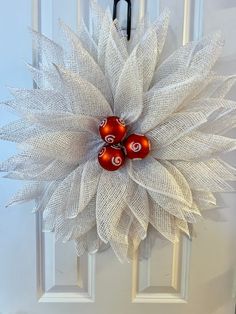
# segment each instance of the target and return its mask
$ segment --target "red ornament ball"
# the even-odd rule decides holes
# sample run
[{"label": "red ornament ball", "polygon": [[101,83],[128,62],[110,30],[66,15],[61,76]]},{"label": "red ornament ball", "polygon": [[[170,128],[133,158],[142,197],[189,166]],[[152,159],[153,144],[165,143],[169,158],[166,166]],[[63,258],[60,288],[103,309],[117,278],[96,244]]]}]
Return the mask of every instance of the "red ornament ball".
[{"label": "red ornament ball", "polygon": [[132,134],[125,140],[124,145],[125,153],[129,159],[142,159],[146,157],[149,154],[151,146],[150,143],[149,139],[144,135],[138,134]]},{"label": "red ornament ball", "polygon": [[117,144],[121,142],[125,137],[127,129],[127,128],[123,120],[116,116],[111,116],[106,118],[100,123],[99,129],[100,135],[103,140],[109,144]]},{"label": "red ornament ball", "polygon": [[113,171],[117,170],[124,164],[125,160],[125,155],[121,147],[115,145],[107,146],[109,145],[104,145],[100,151],[98,155],[98,160],[102,168],[109,171]]}]

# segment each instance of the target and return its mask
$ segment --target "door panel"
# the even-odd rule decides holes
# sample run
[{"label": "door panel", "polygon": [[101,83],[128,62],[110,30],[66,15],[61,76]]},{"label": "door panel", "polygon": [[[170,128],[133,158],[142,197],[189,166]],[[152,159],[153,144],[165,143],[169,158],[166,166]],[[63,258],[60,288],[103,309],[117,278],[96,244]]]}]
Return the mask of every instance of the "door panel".
[{"label": "door panel", "polygon": [[[234,239],[236,235],[235,202],[235,195],[223,195],[227,208],[203,212],[204,220],[194,227],[192,242],[183,236],[178,244],[173,245],[161,238],[156,241],[149,259],[140,261],[139,252],[131,264],[120,264],[110,249],[95,256],[85,256],[78,258],[75,254],[73,243],[56,243],[54,234],[42,233],[42,218],[40,214],[30,214],[33,205],[21,205],[5,210],[4,205],[20,184],[2,179],[0,183],[2,194],[1,198],[0,241],[1,258],[0,265],[0,313],[30,313],[59,314],[63,313],[104,314],[162,313],[175,314],[234,314],[234,270],[236,256]],[[76,30],[82,18],[90,29],[92,17],[86,0],[22,0],[20,6],[17,0],[11,0],[1,6],[0,19],[1,27],[0,34],[5,43],[1,55],[0,66],[1,98],[9,97],[4,84],[26,87],[31,85],[30,78],[23,66],[22,58],[31,63],[31,41],[26,31],[29,24],[60,43],[58,21],[59,17]],[[183,43],[199,38],[215,29],[221,28],[227,40],[226,46],[222,57],[225,63],[224,67],[218,66],[219,71],[229,74],[236,73],[236,62],[235,58],[236,46],[232,31],[236,26],[236,3],[232,0],[226,2],[222,0],[139,0],[133,2],[132,33],[138,22],[147,12],[153,21],[165,7],[169,7],[172,13],[169,40],[170,50],[165,51],[165,56]],[[4,159],[15,150],[13,145],[1,143],[1,159]],[[125,28],[125,5],[120,5],[118,17]],[[1,125],[14,118],[11,114],[1,111]],[[113,0],[99,0],[102,5],[112,7]],[[33,54],[33,63],[37,64],[37,55]],[[236,98],[235,89],[230,96]],[[15,10],[21,14],[15,16]]]}]

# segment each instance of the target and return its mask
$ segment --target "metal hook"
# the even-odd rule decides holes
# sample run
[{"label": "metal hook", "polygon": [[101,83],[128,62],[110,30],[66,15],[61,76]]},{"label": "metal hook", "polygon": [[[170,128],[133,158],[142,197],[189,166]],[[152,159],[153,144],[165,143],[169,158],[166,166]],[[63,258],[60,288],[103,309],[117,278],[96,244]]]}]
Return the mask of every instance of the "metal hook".
[{"label": "metal hook", "polygon": [[[125,0],[127,3],[127,40],[131,39],[130,38],[131,32],[131,9],[132,11],[131,6],[131,0]],[[114,21],[117,17],[117,5],[120,0],[114,0],[113,13],[113,19]]]}]

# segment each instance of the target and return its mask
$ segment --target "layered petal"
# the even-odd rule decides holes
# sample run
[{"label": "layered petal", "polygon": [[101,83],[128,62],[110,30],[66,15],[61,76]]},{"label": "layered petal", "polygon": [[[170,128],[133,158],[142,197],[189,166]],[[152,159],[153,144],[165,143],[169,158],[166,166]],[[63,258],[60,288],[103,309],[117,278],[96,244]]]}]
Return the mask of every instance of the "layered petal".
[{"label": "layered petal", "polygon": [[[97,190],[96,205],[96,210],[97,228],[99,236],[102,241],[106,243],[113,239],[115,231],[117,233],[117,226],[124,210],[127,206],[124,201],[127,195],[127,185],[128,179],[121,170],[114,173],[106,171],[103,171],[100,178]],[[114,239],[119,242],[118,238]],[[123,241],[122,239],[119,241]]]},{"label": "layered petal", "polygon": [[97,152],[93,144],[97,144],[93,140],[90,133],[86,132],[53,131],[47,132],[41,135],[32,137],[20,144],[24,148],[31,148],[41,156],[53,158],[72,164],[78,164],[86,160],[90,156],[92,157]]},{"label": "layered petal", "polygon": [[63,180],[60,183],[50,198],[44,211],[43,217],[47,224],[47,229],[52,230],[55,226],[57,222],[57,217],[60,217],[60,219],[67,218],[74,218],[78,216],[79,210],[78,205],[80,193],[79,192],[80,187],[83,168],[84,167],[80,166],[73,171]]},{"label": "layered petal", "polygon": [[102,169],[98,163],[97,159],[90,159],[84,164],[81,179],[80,191],[79,206],[79,211],[81,211],[88,205],[91,200],[96,194],[98,185],[102,171]]},{"label": "layered petal", "polygon": [[[78,238],[86,234],[95,227],[96,223],[95,210],[94,211],[95,205],[95,199],[93,199],[89,204],[84,211],[80,213],[77,217],[73,218],[74,219],[64,217],[61,213],[58,215],[55,221],[55,229],[56,240],[60,239],[64,242],[70,241],[70,240]],[[47,222],[48,224],[47,218],[44,222],[44,227],[47,231]],[[85,222],[82,224],[79,222],[81,221]]]},{"label": "layered petal", "polygon": [[44,56],[47,66],[51,66],[54,63],[60,65],[64,65],[64,55],[63,48],[59,45],[42,34],[36,31],[32,30],[31,31],[33,43],[33,47],[39,55],[38,56],[41,61]]},{"label": "layered petal", "polygon": [[223,99],[229,92],[236,82],[236,76],[225,76],[213,75],[210,80],[210,81],[201,92],[198,96],[199,98],[203,97],[205,98],[212,97],[217,98],[221,98]]},{"label": "layered petal", "polygon": [[135,218],[137,221],[136,225],[139,224],[139,230],[138,234],[139,234],[141,239],[143,239],[146,237],[149,220],[149,210],[148,195],[145,189],[139,185],[132,181],[129,181],[127,189],[128,189],[127,194],[125,201],[132,214]]},{"label": "layered petal", "polygon": [[156,152],[155,156],[159,159],[172,160],[183,160],[187,161],[194,160],[202,160],[212,158],[219,154],[231,151],[236,149],[236,140],[229,138],[217,135],[204,133],[195,131],[190,134],[183,137],[179,139],[173,143],[167,146],[162,148]]},{"label": "layered petal", "polygon": [[29,137],[34,136],[39,136],[45,133],[46,129],[42,127],[37,126],[22,119],[21,120],[17,120],[9,123],[1,128],[0,129],[0,138],[3,140],[19,143],[24,141],[28,139]]},{"label": "layered petal", "polygon": [[151,140],[151,146],[152,150],[158,150],[161,148],[169,145],[186,135],[207,121],[205,115],[201,112],[181,112],[179,113],[173,114],[170,118],[166,119],[164,123],[161,124],[156,128],[146,133],[147,137]]},{"label": "layered petal", "polygon": [[111,91],[107,79],[99,66],[96,61],[84,47],[81,41],[77,37],[70,35],[74,32],[66,25],[62,24],[62,28],[68,41],[69,46],[69,50],[66,54],[65,61],[66,68],[75,73],[77,73],[84,79],[88,81],[96,87],[104,96],[109,103],[113,102]]},{"label": "layered petal", "polygon": [[[120,38],[119,34],[117,34],[116,24],[112,24],[107,42],[105,58],[105,73],[107,78],[108,78],[111,88],[113,96],[114,97],[116,93],[119,80],[123,68],[128,56],[127,50],[122,46],[124,46],[121,42],[117,42],[116,37]],[[120,45],[122,48],[124,49],[120,49]]]},{"label": "layered petal", "polygon": [[169,81],[173,81],[175,77],[174,74],[179,73],[188,73],[194,75],[194,72],[200,75],[206,76],[210,71],[218,58],[219,58],[224,42],[220,33],[216,33],[212,35],[207,37],[206,37],[199,41],[193,41],[188,43],[182,47],[177,50],[171,55],[160,65],[155,74],[154,84],[161,82],[166,84]]},{"label": "layered petal", "polygon": [[93,254],[99,251],[99,250],[103,245],[102,241],[99,238],[97,232],[96,227],[93,227],[93,228],[83,235],[75,239],[75,247],[77,255],[77,256],[81,256],[85,253],[88,253]]},{"label": "layered petal", "polygon": [[114,109],[115,115],[122,117],[128,124],[135,122],[140,116],[143,109],[143,79],[141,75],[140,68],[140,60],[137,59],[137,50],[135,49],[131,54],[125,63],[120,76],[119,79],[116,92],[114,99]]},{"label": "layered petal", "polygon": [[197,205],[199,207],[202,209],[207,209],[212,208],[216,206],[216,199],[213,193],[206,191],[196,191],[196,190],[192,192],[194,201]]},{"label": "layered petal", "polygon": [[39,124],[44,127],[51,130],[62,131],[66,131],[77,132],[81,131],[86,132],[86,131],[91,133],[94,135],[98,135],[98,127],[100,120],[94,117],[84,115],[80,114],[75,114],[67,112],[59,111],[52,111],[48,112],[36,110],[32,111],[32,109],[29,113],[27,110],[24,114],[26,119],[33,123]]},{"label": "layered petal", "polygon": [[63,89],[62,91],[67,99],[68,103],[70,104],[71,110],[74,113],[95,116],[99,117],[112,115],[111,107],[99,90],[93,85],[89,82],[83,79],[78,75],[72,72],[62,69],[57,68],[58,75],[63,85]]},{"label": "layered petal", "polygon": [[54,90],[44,89],[34,89],[30,90],[24,89],[10,88],[11,93],[16,99],[9,101],[5,104],[10,107],[17,112],[21,114],[21,111],[28,110],[28,111],[33,110],[56,111],[62,111],[66,112],[68,109],[65,97],[60,93]]},{"label": "layered petal", "polygon": [[142,68],[143,84],[143,89],[145,93],[149,89],[157,63],[159,60],[164,44],[167,32],[169,22],[169,18],[170,12],[165,9],[156,22],[149,28],[145,34],[141,39],[137,46],[137,56],[139,61]]},{"label": "layered petal", "polygon": [[203,162],[193,162],[177,161],[173,161],[173,164],[179,169],[186,179],[191,189],[199,191],[216,192],[228,192],[233,191],[233,188],[223,179],[215,173]]},{"label": "layered petal", "polygon": [[12,196],[6,205],[6,207],[13,206],[11,205],[19,204],[35,200],[39,198],[43,193],[45,188],[45,184],[41,182],[32,182],[26,184]]},{"label": "layered petal", "polygon": [[155,202],[151,202],[150,218],[150,222],[155,229],[162,235],[166,238],[173,243],[177,241],[176,230],[176,228],[174,222],[174,217]]},{"label": "layered petal", "polygon": [[147,158],[140,161],[138,160],[129,163],[127,171],[132,180],[141,186],[146,189],[178,201],[188,206],[191,205],[185,198],[182,192],[175,179],[169,171],[158,161],[151,157],[147,157]]},{"label": "layered petal", "polygon": [[98,43],[97,48],[98,46],[98,62],[104,73],[105,71],[105,65],[106,55],[107,45],[109,37],[111,24],[112,20],[110,11],[107,9],[103,17],[103,19],[99,32]]},{"label": "layered petal", "polygon": [[212,38],[207,38],[200,42],[193,42],[185,46],[168,58],[158,69],[154,78],[154,85],[150,91],[145,95],[144,104],[144,110],[142,115],[140,128],[141,132],[146,132],[152,129],[160,123],[172,113],[176,111],[186,100],[194,97],[196,88],[201,84],[208,75],[219,55],[222,47],[222,41],[219,34],[215,34]]},{"label": "layered petal", "polygon": [[7,178],[19,180],[45,181],[58,180],[64,179],[67,174],[75,168],[71,165],[59,160],[52,160],[47,158],[41,162],[40,158],[27,157],[27,159],[22,163],[12,163],[11,168],[7,174],[3,177]]}]

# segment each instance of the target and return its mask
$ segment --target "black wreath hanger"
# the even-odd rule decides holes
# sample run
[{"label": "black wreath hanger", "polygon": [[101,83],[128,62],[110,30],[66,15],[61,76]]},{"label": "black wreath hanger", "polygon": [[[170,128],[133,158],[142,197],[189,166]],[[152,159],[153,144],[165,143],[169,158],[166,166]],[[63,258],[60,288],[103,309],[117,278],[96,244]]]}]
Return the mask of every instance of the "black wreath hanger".
[{"label": "black wreath hanger", "polygon": [[[130,38],[131,32],[131,14],[132,10],[131,5],[131,0],[125,0],[127,3],[127,40],[131,39]],[[117,5],[120,0],[114,0],[113,11],[113,19],[114,21],[117,17]]]}]

